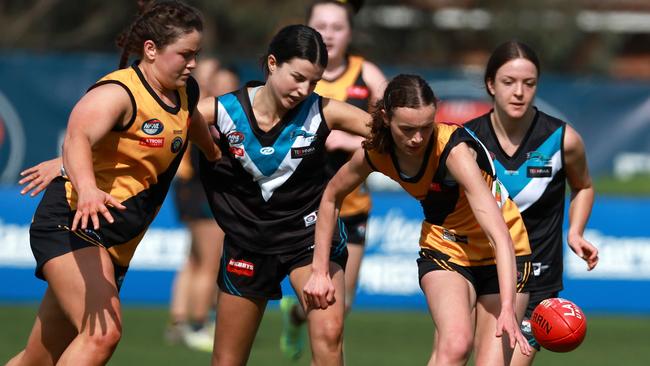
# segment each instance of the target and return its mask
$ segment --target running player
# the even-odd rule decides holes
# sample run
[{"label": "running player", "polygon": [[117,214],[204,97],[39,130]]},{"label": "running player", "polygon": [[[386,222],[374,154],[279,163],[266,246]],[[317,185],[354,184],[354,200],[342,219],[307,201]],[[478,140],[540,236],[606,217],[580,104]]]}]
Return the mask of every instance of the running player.
[{"label": "running player", "polygon": [[[120,340],[122,329],[119,290],[136,247],[161,206],[189,138],[199,145],[210,160],[216,160],[220,153],[199,113],[194,113],[199,94],[197,84],[189,75],[195,65],[202,35],[202,18],[196,10],[179,1],[154,3],[139,16],[119,40],[124,49],[119,70],[109,74],[96,83],[74,107],[69,120],[63,148],[64,176],[56,178],[50,183],[36,211],[30,230],[31,247],[37,263],[36,276],[49,283],[25,349],[9,361],[8,365],[43,365],[68,364],[101,365],[107,363]],[[137,54],[141,61],[125,69],[129,54]]]},{"label": "running player", "polygon": [[582,236],[593,205],[594,192],[588,170],[584,145],[579,134],[565,122],[539,111],[533,104],[540,73],[539,61],[536,54],[529,46],[517,41],[510,41],[497,46],[488,61],[484,78],[486,89],[494,102],[492,111],[469,122],[465,126],[473,131],[492,154],[498,175],[521,211],[530,239],[534,280],[531,287],[530,300],[521,328],[534,350],[529,357],[517,353],[513,359],[512,365],[528,365],[532,363],[535,353],[540,347],[532,335],[529,320],[533,310],[544,299],[558,296],[562,286],[563,254],[562,227],[567,179],[572,193],[569,214],[568,246],[581,258],[586,261],[589,271],[598,264],[598,250]]},{"label": "running player", "polygon": [[[347,54],[351,40],[354,14],[361,8],[361,1],[316,0],[307,9],[307,24],[318,31],[322,36],[328,52],[328,64],[321,79],[316,86],[315,92],[325,97],[347,102],[367,111],[381,96],[386,83],[384,75],[377,66],[361,57]],[[348,261],[345,269],[346,305],[346,313],[349,312],[355,296],[359,271],[364,250],[366,227],[371,206],[370,195],[365,182],[346,197],[341,208],[340,215],[348,234]],[[298,359],[302,353],[304,341],[301,337],[305,334],[301,328],[305,320],[304,313],[294,297],[288,296],[282,299],[280,306],[283,316],[283,329],[280,340],[280,347],[284,354],[291,359]],[[332,176],[350,157],[352,152],[361,146],[362,137],[350,135],[339,130],[331,133],[326,142],[326,147],[329,152],[328,167]]]},{"label": "running player", "polygon": [[[236,92],[201,101],[198,108],[208,121],[215,121],[224,155],[216,165],[202,161],[201,175],[215,218],[225,233],[224,248],[218,282],[220,288],[213,358],[213,365],[241,365],[246,363],[259,325],[269,299],[278,299],[282,296],[280,282],[288,275],[295,290],[302,299],[302,289],[309,275],[313,249],[317,207],[328,178],[324,167],[326,159],[325,142],[330,130],[342,130],[359,135],[367,134],[370,117],[367,113],[346,103],[321,97],[313,91],[327,65],[327,50],[319,33],[305,25],[291,25],[280,30],[274,37],[263,60],[266,77],[266,83],[252,82]],[[313,360],[318,365],[342,364],[342,337],[344,313],[344,270],[347,257],[345,234],[341,232],[330,237],[331,257],[328,264],[338,296],[335,305],[326,310],[314,309],[307,313]]]},{"label": "running player", "polygon": [[435,123],[436,99],[433,92],[424,80],[415,75],[399,75],[389,83],[373,115],[372,132],[364,144],[330,181],[323,195],[316,227],[316,242],[311,277],[304,288],[305,300],[309,308],[328,309],[339,290],[333,286],[327,264],[330,248],[328,239],[332,234],[343,197],[366,178],[373,170],[381,172],[396,181],[410,194],[421,202],[425,217],[422,227],[418,264],[421,287],[426,297],[437,331],[430,365],[458,365],[466,363],[474,347],[476,364],[508,364],[516,343],[523,344],[521,352],[530,353],[530,348],[519,328],[517,314],[522,317],[527,302],[526,285],[530,270],[528,238],[522,220],[516,207],[496,179],[489,155],[480,142],[462,127]]}]

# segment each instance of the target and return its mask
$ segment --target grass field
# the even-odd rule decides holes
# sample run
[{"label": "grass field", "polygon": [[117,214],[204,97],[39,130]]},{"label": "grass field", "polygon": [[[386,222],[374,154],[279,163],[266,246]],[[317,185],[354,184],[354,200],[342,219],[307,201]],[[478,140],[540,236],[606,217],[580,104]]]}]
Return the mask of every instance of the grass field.
[{"label": "grass field", "polygon": [[[431,349],[432,322],[426,312],[396,312],[358,311],[352,313],[346,323],[346,357],[348,365],[390,366],[401,365],[425,365]],[[612,317],[592,316],[588,316],[588,333],[584,344],[574,352],[563,354],[541,352],[535,365],[645,366],[650,365],[648,335],[650,331],[650,317]],[[169,346],[164,343],[162,336],[167,314],[164,308],[127,307],[124,311],[124,337],[109,365],[140,365],[209,365],[210,354],[191,351],[181,346]],[[0,363],[4,363],[23,346],[33,321],[36,310],[34,306],[5,306],[0,306]],[[297,362],[292,362],[283,358],[277,345],[280,331],[280,313],[274,309],[269,309],[258,334],[249,365],[309,365],[309,353]]]}]

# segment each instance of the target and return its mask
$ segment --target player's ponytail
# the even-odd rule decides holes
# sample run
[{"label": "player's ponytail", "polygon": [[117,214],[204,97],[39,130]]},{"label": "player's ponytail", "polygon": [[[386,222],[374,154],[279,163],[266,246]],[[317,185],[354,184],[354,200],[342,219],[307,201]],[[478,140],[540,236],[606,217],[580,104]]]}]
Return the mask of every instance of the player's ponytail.
[{"label": "player's ponytail", "polygon": [[120,69],[126,67],[130,55],[142,55],[144,41],[152,40],[158,48],[163,48],[172,43],[179,37],[195,30],[201,32],[203,28],[203,21],[199,11],[179,1],[160,1],[138,0],[139,14],[130,26],[118,36],[116,43],[122,50],[119,67]]}]

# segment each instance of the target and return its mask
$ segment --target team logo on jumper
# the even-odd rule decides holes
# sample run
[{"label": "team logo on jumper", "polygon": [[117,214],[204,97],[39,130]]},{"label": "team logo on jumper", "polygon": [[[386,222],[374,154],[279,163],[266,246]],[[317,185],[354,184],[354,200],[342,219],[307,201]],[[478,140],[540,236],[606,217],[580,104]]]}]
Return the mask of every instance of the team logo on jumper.
[{"label": "team logo on jumper", "polygon": [[229,150],[234,156],[239,157],[243,157],[244,155],[244,149],[242,148],[231,146],[229,149]]},{"label": "team logo on jumper", "polygon": [[527,160],[536,162],[545,165],[549,164],[550,160],[551,159],[542,153],[537,151],[531,151],[526,153],[526,158]]},{"label": "team logo on jumper", "polygon": [[237,275],[249,277],[253,277],[254,273],[254,264],[243,260],[236,260],[231,258],[228,263],[227,267],[227,271]]},{"label": "team logo on jumper", "polygon": [[144,138],[140,138],[139,145],[154,148],[159,148],[163,147],[164,143],[164,138],[162,137],[155,138],[149,137],[142,137]]},{"label": "team logo on jumper", "polygon": [[292,131],[290,135],[290,139],[294,140],[298,137],[303,137],[305,142],[309,144],[313,143],[317,138],[317,135],[308,131],[306,131],[302,129],[297,129],[299,130]]},{"label": "team logo on jumper", "polygon": [[242,144],[245,138],[244,134],[240,132],[236,131],[227,134],[227,138],[230,145],[233,145]]},{"label": "team logo on jumper", "polygon": [[552,167],[550,166],[541,166],[537,167],[533,166],[529,166],[528,168],[527,166],[527,177],[532,178],[544,178],[551,177],[552,175]]},{"label": "team logo on jumper", "polygon": [[258,151],[263,155],[272,155],[275,151],[275,149],[273,147],[269,146],[265,147],[263,147]]},{"label": "team logo on jumper", "polygon": [[309,227],[315,224],[317,220],[317,212],[315,211],[303,217],[304,223],[305,223],[305,227]]},{"label": "team logo on jumper", "polygon": [[156,119],[151,119],[149,120],[144,122],[141,127],[142,131],[148,135],[156,135],[160,134],[163,130],[164,126],[160,120]]},{"label": "team logo on jumper", "polygon": [[183,139],[180,137],[175,137],[172,141],[171,145],[171,149],[172,153],[177,153],[181,150],[183,143]]},{"label": "team logo on jumper", "polygon": [[347,94],[348,98],[359,99],[365,99],[369,97],[369,89],[364,86],[354,85],[347,88]]},{"label": "team logo on jumper", "polygon": [[450,241],[456,242],[457,243],[468,244],[468,240],[467,236],[458,235],[446,229],[443,229],[443,239]]},{"label": "team logo on jumper", "polygon": [[305,157],[314,154],[316,150],[316,147],[311,146],[307,146],[305,147],[301,147],[291,148],[291,158],[294,159],[304,158]]},{"label": "team logo on jumper", "polygon": [[11,103],[4,96],[0,91],[0,183],[9,183],[14,184],[24,160],[26,149],[26,143],[21,120]]}]

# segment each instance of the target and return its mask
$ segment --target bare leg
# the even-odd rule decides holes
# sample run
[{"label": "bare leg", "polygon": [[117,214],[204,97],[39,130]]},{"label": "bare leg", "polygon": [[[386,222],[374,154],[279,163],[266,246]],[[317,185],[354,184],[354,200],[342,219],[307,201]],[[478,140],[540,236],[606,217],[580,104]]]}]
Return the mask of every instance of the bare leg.
[{"label": "bare leg", "polygon": [[39,311],[39,315],[25,350],[10,362],[23,365],[37,364],[42,365],[54,364],[61,365],[105,365],[113,353],[121,337],[121,324],[120,303],[114,278],[114,269],[109,255],[105,249],[97,247],[87,247],[52,259],[44,265],[44,274],[49,286]]},{"label": "bare leg", "polygon": [[[344,275],[342,268],[336,263],[330,262],[330,271],[335,288],[335,302],[326,309],[311,309],[307,311],[307,316],[312,354],[312,365],[320,366],[325,365],[343,365],[342,347],[343,339],[343,324],[345,312]],[[293,287],[304,308],[304,297],[302,291],[311,273],[311,264],[294,269],[290,274],[290,279]]]},{"label": "bare leg", "polygon": [[267,301],[234,296],[221,291],[219,297],[215,335],[214,349],[212,357],[212,366],[235,366],[246,365],[250,354],[251,349],[265,309]]},{"label": "bare leg", "polygon": [[346,308],[345,310],[346,314],[350,312],[356,293],[357,283],[365,247],[359,244],[348,243],[348,258],[345,271],[345,295]]},{"label": "bare leg", "polygon": [[[509,364],[513,354],[513,349],[511,349],[509,343],[510,341],[507,334],[500,338],[495,337],[497,320],[501,309],[500,302],[500,298],[498,294],[492,294],[479,297],[477,307],[477,320],[475,355],[476,365],[504,365]],[[517,294],[516,301],[516,315],[519,323],[523,317],[528,301],[528,293],[523,294]]]},{"label": "bare leg", "polygon": [[202,323],[206,321],[213,303],[213,299],[216,288],[216,283],[219,270],[223,244],[224,234],[214,220],[196,220],[189,224],[194,239],[195,249],[195,257],[196,269],[192,280],[190,296],[193,304],[190,315],[191,321]]},{"label": "bare leg", "polygon": [[[8,362],[6,366],[31,365],[55,365],[67,347],[77,335],[77,330],[70,322],[59,305],[51,290],[48,287],[40,305],[36,320],[29,337],[26,349],[22,351]],[[46,324],[45,328],[42,324]]]},{"label": "bare leg", "polygon": [[476,298],[474,289],[471,285],[463,276],[456,272],[438,270],[427,273],[422,279],[421,283],[436,329],[436,337],[434,341],[434,351],[427,365],[464,365],[468,360],[472,349],[474,328],[474,309]]}]

